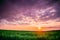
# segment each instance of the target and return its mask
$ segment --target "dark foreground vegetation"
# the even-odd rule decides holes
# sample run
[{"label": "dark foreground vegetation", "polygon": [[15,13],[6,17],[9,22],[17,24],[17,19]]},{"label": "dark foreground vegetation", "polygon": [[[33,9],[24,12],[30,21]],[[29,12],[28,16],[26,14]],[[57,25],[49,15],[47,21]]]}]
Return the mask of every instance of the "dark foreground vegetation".
[{"label": "dark foreground vegetation", "polygon": [[[51,31],[44,31],[43,33],[36,31],[22,31],[10,30],[0,30],[0,40],[60,40],[60,31],[59,30]],[[40,33],[41,33],[41,34],[40,35]]]}]

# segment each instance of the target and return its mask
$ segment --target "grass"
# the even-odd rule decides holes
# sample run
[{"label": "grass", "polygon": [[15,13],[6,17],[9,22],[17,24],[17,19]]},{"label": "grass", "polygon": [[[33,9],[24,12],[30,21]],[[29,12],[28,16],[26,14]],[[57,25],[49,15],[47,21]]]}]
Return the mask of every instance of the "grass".
[{"label": "grass", "polygon": [[0,40],[59,40],[60,38],[60,30],[50,31],[23,31],[11,30],[0,30]]}]

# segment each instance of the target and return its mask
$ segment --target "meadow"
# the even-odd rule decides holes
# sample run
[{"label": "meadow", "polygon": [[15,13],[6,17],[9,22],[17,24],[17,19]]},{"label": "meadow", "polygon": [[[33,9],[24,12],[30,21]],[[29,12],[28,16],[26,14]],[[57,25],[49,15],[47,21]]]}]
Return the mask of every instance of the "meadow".
[{"label": "meadow", "polygon": [[23,31],[11,30],[0,30],[0,40],[60,40],[60,30],[47,31]]}]

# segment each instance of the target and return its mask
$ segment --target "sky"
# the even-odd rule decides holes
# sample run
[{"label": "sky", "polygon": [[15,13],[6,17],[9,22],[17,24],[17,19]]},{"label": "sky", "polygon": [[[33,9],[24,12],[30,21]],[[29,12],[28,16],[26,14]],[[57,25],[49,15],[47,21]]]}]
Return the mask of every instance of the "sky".
[{"label": "sky", "polygon": [[[13,29],[20,30],[37,30],[43,27],[46,28],[47,28],[48,31],[48,28],[53,28],[54,31],[54,28],[60,30],[58,29],[60,29],[60,1],[58,0],[0,0],[0,29],[11,29],[15,30]],[[46,30],[45,28],[44,30]],[[56,28],[56,27],[57,27],[58,28]]]}]

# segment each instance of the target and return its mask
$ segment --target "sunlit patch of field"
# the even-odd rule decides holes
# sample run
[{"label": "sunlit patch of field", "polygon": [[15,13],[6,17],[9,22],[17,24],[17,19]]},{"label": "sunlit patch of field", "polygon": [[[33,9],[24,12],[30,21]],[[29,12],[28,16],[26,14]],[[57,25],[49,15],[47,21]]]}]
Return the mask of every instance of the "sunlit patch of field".
[{"label": "sunlit patch of field", "polygon": [[60,38],[60,30],[50,31],[23,31],[11,30],[0,30],[0,40],[59,40]]}]

